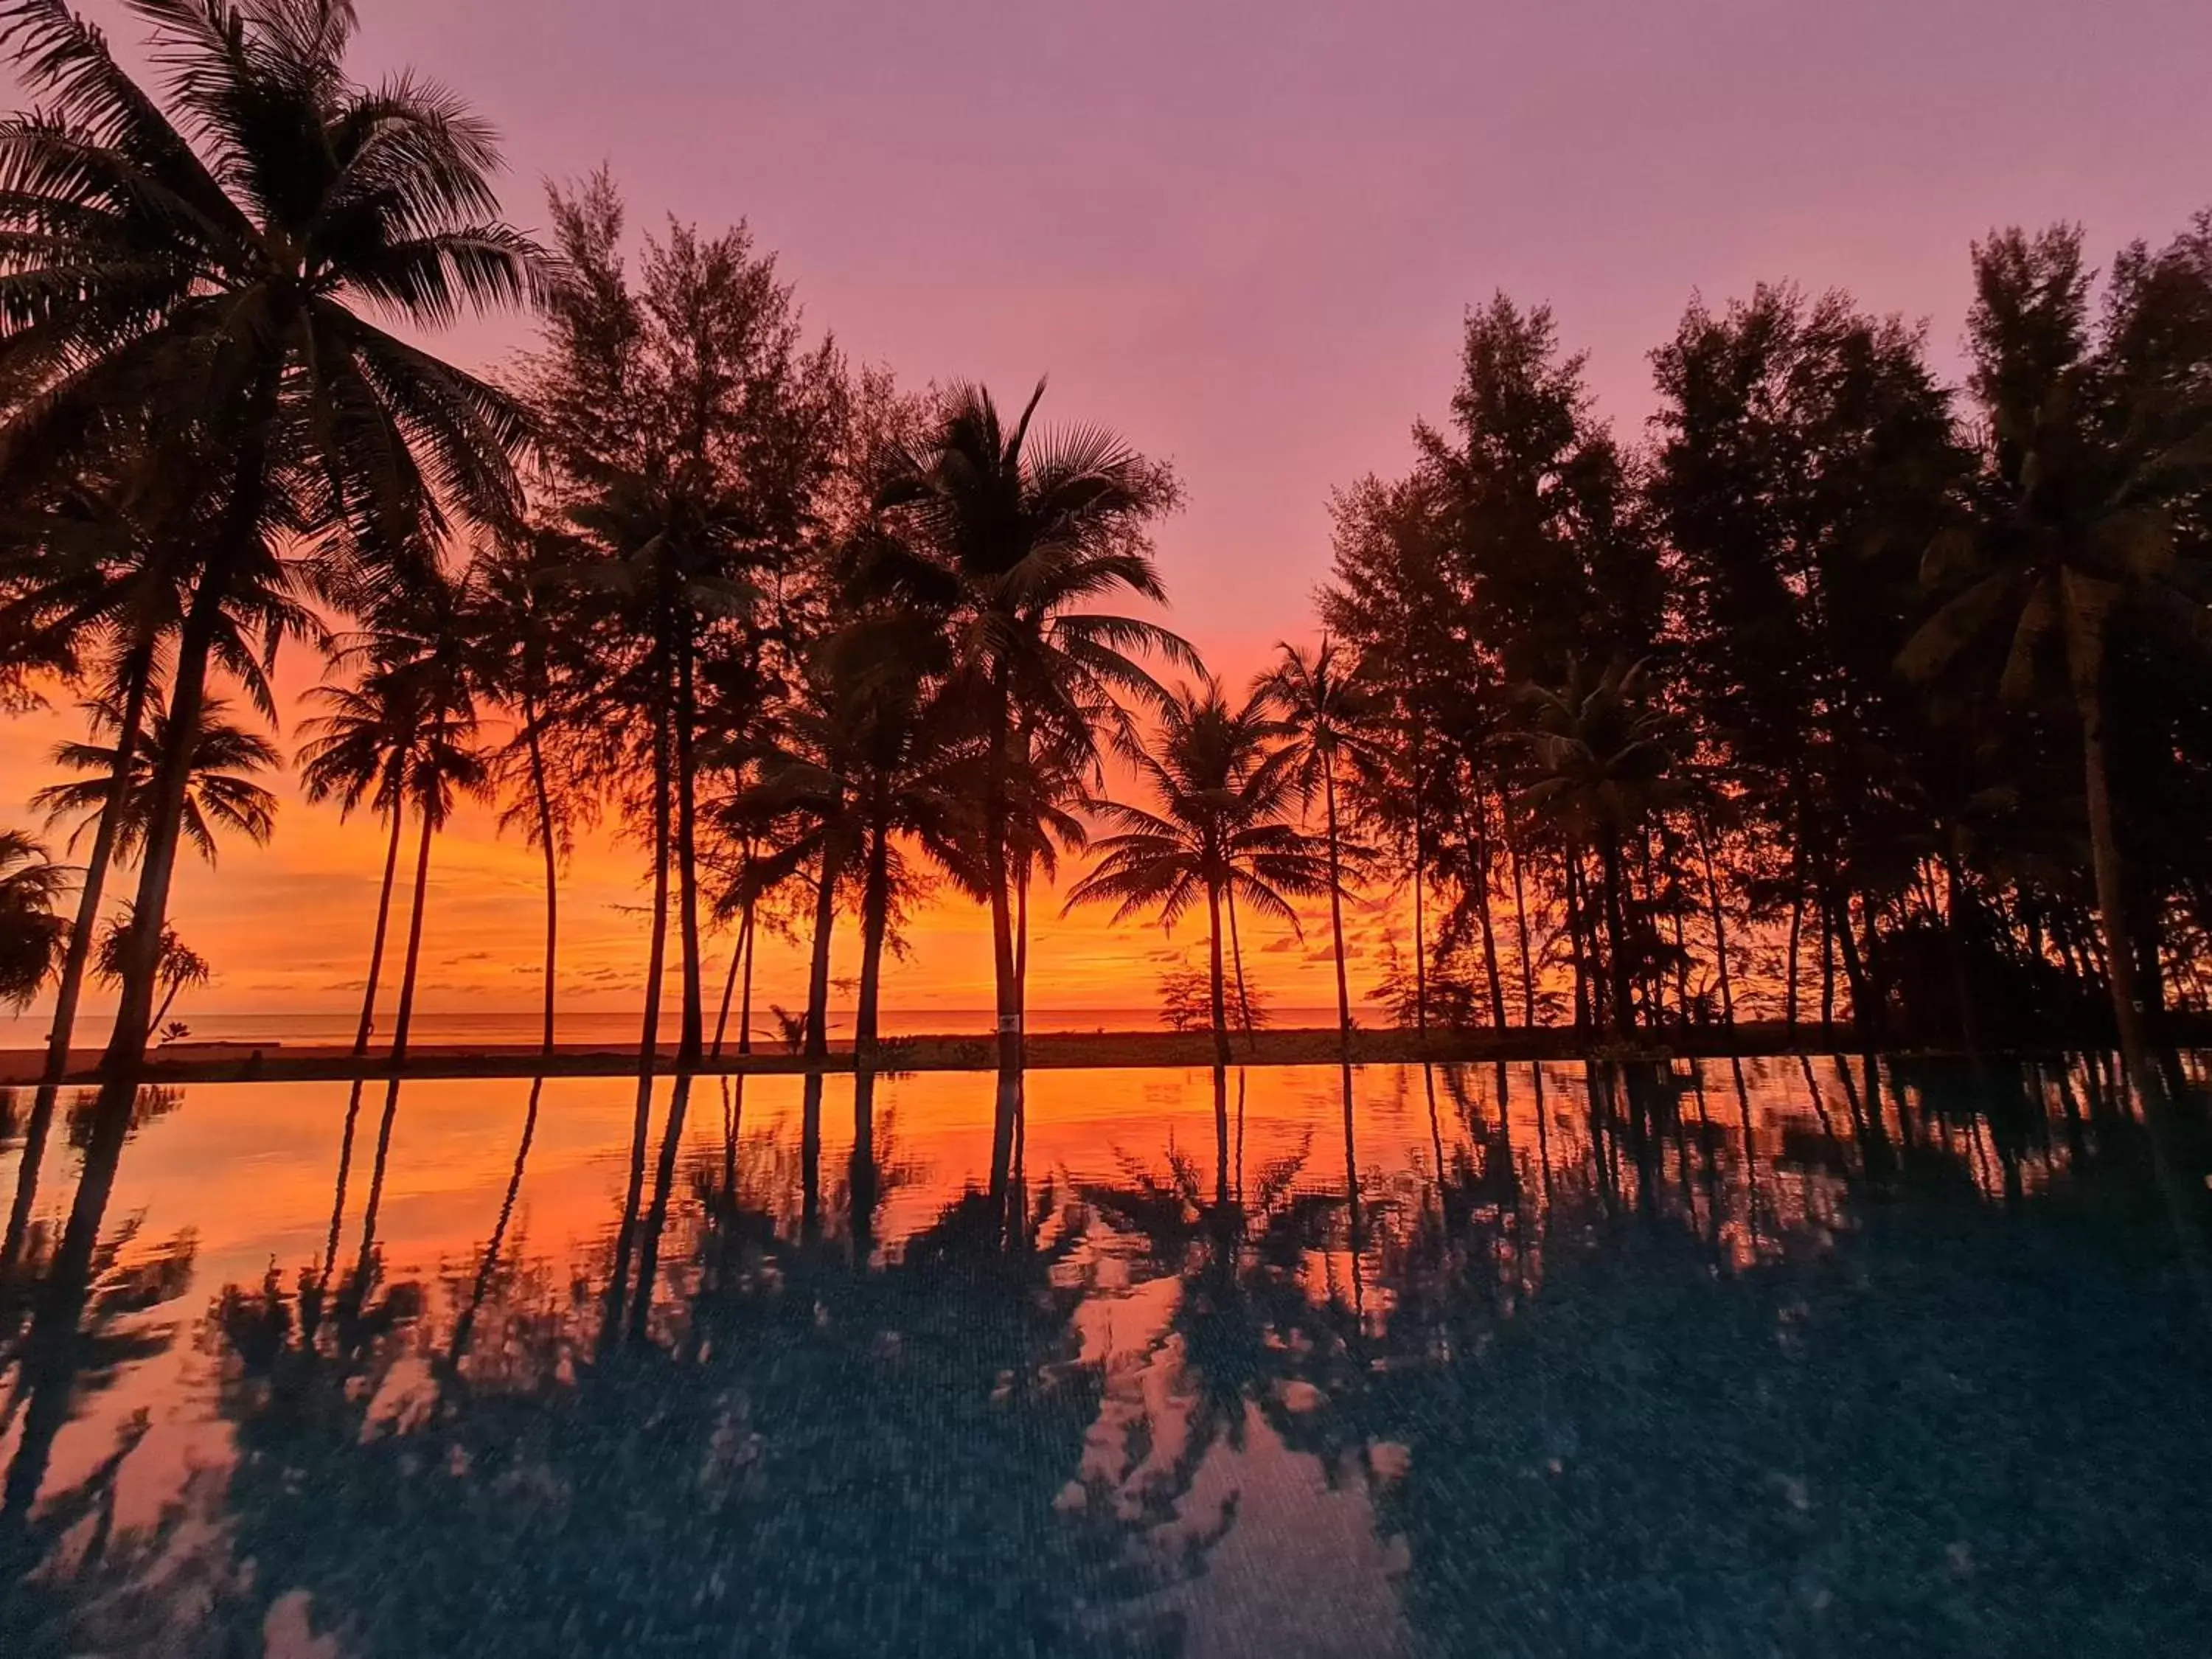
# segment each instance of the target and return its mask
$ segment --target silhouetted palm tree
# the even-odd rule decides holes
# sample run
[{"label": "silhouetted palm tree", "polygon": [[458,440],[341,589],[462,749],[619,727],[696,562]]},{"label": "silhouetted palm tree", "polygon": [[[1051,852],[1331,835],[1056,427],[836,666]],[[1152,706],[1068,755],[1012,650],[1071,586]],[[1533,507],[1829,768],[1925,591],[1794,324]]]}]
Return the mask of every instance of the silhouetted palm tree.
[{"label": "silhouetted palm tree", "polygon": [[1377,739],[1386,713],[1376,696],[1357,676],[1355,665],[1326,633],[1315,651],[1279,642],[1278,664],[1256,682],[1278,708],[1285,745],[1295,756],[1295,775],[1309,803],[1317,793],[1322,799],[1329,871],[1329,898],[1341,1050],[1349,1055],[1352,1025],[1341,910],[1346,848],[1338,815],[1339,769],[1348,766],[1368,775],[1377,771]]},{"label": "silhouetted palm tree", "polygon": [[[213,978],[213,969],[207,959],[183,940],[173,926],[165,926],[162,934],[158,980],[163,996],[151,1020],[151,1030],[159,1032],[167,1014],[183,989],[205,987]],[[109,921],[103,931],[94,957],[94,973],[103,983],[119,986],[134,921],[127,911]]]},{"label": "silhouetted palm tree", "polygon": [[[112,738],[104,811],[99,812],[57,988],[42,1089],[50,1092],[64,1074],[128,793],[146,793],[159,749],[149,746],[144,725],[185,604],[196,535],[205,532],[208,463],[129,411],[112,411],[100,422],[97,454],[82,471],[21,495],[0,529],[0,680],[9,668],[51,673],[96,688],[89,707]],[[235,595],[219,623],[210,652],[265,716],[275,713],[264,669],[283,636],[313,631],[308,613],[291,595],[266,588]]]},{"label": "silhouetted palm tree", "polygon": [[1012,1158],[1016,1079],[1022,1063],[1021,990],[1017,968],[1012,815],[1015,734],[1025,723],[1041,741],[1048,729],[1085,749],[1096,741],[1091,718],[1121,695],[1156,701],[1160,690],[1136,659],[1145,652],[1195,665],[1189,647],[1157,623],[1089,610],[1093,603],[1124,595],[1159,603],[1164,597],[1144,530],[1178,499],[1172,476],[1106,429],[1085,426],[1033,433],[1032,420],[1045,388],[1042,381],[1010,430],[987,390],[964,386],[951,392],[927,441],[878,495],[879,507],[907,527],[922,559],[912,577],[955,605],[955,694],[975,711],[983,739],[981,871],[992,921],[1000,1091],[994,1132],[994,1189],[1002,1192]]},{"label": "silhouetted palm tree", "polygon": [[1568,680],[1559,688],[1529,687],[1524,693],[1527,739],[1534,752],[1535,775],[1521,793],[1522,805],[1559,829],[1573,845],[1592,847],[1600,859],[1608,948],[1608,998],[1615,1029],[1625,1036],[1633,1032],[1634,1017],[1630,996],[1632,947],[1626,915],[1626,842],[1671,795],[1671,756],[1664,717],[1644,700],[1644,665],[1614,662],[1593,681],[1578,661],[1571,661]]},{"label": "silhouetted palm tree", "polygon": [[510,543],[474,563],[462,585],[462,607],[474,675],[481,690],[514,711],[516,729],[500,757],[508,776],[519,772],[521,793],[502,814],[501,824],[517,823],[543,855],[545,887],[545,938],[542,991],[542,1052],[552,1053],[556,985],[559,870],[569,848],[574,820],[589,807],[571,784],[556,781],[548,763],[548,749],[556,733],[556,659],[563,621],[556,568],[544,548]]},{"label": "silhouetted palm tree", "polygon": [[[52,753],[55,763],[70,770],[93,775],[79,781],[52,785],[31,797],[54,824],[72,817],[80,820],[68,844],[72,852],[88,828],[97,836],[106,815],[117,810],[111,781],[119,769],[128,778],[112,844],[115,859],[131,862],[147,840],[156,804],[158,758],[174,740],[158,697],[152,697],[144,744],[125,745],[119,737],[125,712],[109,697],[89,702],[94,728],[118,735],[111,743],[73,742],[58,744]],[[280,769],[283,757],[271,741],[230,720],[228,699],[210,696],[202,702],[182,809],[182,833],[210,866],[216,862],[218,834],[238,833],[257,846],[265,845],[274,832],[277,798],[249,775]]]},{"label": "silhouetted palm tree", "polygon": [[2141,970],[2113,793],[2110,688],[2112,664],[2130,645],[2179,637],[2186,650],[2202,635],[2205,574],[2197,548],[2178,525],[2212,477],[2212,404],[2154,395],[2112,409],[2106,366],[2088,352],[2079,290],[2066,295],[2070,273],[2043,267],[2053,288],[2038,295],[2056,331],[2033,355],[2005,336],[2005,312],[2030,296],[2008,287],[2051,256],[2051,246],[2014,246],[2021,268],[2007,271],[2002,242],[1978,252],[1978,386],[1990,410],[1992,438],[1972,520],[1930,544],[1923,580],[1948,596],[1907,643],[1899,664],[1923,678],[1956,666],[1984,641],[2004,647],[1997,694],[2008,703],[2026,703],[2055,665],[2075,717],[2097,923],[2102,938],[2106,981],[2129,1079],[2142,1103],[2162,1184],[2212,1317],[2212,1262],[2191,1213],[2199,1205],[2168,1141],[2166,1089],[2152,1060],[2151,1007]]},{"label": "silhouetted palm tree", "polygon": [[1233,895],[1255,911],[1298,927],[1291,898],[1319,896],[1331,890],[1331,862],[1323,843],[1297,829],[1297,751],[1282,745],[1282,729],[1264,692],[1232,710],[1216,679],[1178,688],[1163,706],[1154,737],[1129,757],[1157,799],[1158,811],[1110,800],[1092,802],[1089,811],[1114,831],[1093,841],[1094,865],[1070,890],[1065,908],[1097,902],[1115,904],[1115,921],[1152,909],[1170,928],[1194,905],[1205,902],[1209,927],[1211,1015],[1218,1063],[1230,1061],[1224,958],[1225,900]]},{"label": "silhouetted palm tree", "polygon": [[54,908],[68,884],[68,872],[49,860],[45,848],[27,834],[15,830],[0,830],[0,1001],[21,1010],[34,1000],[57,966],[67,927]]},{"label": "silhouetted palm tree", "polygon": [[367,1053],[406,815],[404,785],[408,761],[428,714],[421,677],[409,673],[403,662],[374,665],[354,684],[324,684],[307,691],[307,701],[325,711],[303,720],[299,729],[306,739],[297,757],[303,790],[309,803],[337,800],[342,820],[365,802],[388,821],[390,829],[362,1009],[352,1051],[356,1059]]},{"label": "silhouetted palm tree", "polygon": [[394,600],[379,626],[352,638],[339,658],[362,665],[356,684],[319,685],[308,696],[327,711],[302,722],[301,776],[309,800],[336,799],[343,815],[366,800],[392,822],[355,1055],[367,1052],[404,823],[411,810],[420,827],[410,925],[392,1056],[395,1067],[404,1060],[420,945],[431,840],[449,817],[457,793],[482,797],[490,787],[490,763],[477,742],[478,723],[465,638],[448,588],[442,586]]},{"label": "silhouetted palm tree", "polygon": [[[17,74],[43,106],[0,122],[0,218],[9,235],[0,258],[0,369],[20,395],[0,436],[0,476],[15,489],[76,468],[101,410],[143,409],[221,455],[211,532],[196,539],[168,696],[176,726],[194,732],[220,620],[243,592],[271,588],[292,547],[316,556],[301,572],[343,598],[373,570],[425,561],[429,530],[447,511],[501,516],[515,501],[509,458],[525,428],[506,397],[368,320],[365,304],[422,328],[529,297],[539,285],[540,254],[527,239],[495,219],[492,137],[451,94],[410,75],[365,88],[343,71],[356,18],[343,0],[142,0],[164,96],[149,96],[113,58],[101,34],[58,0],[10,0],[3,13]],[[119,1074],[143,1054],[190,757],[180,749],[164,757],[134,908],[137,921],[108,1054]]]}]

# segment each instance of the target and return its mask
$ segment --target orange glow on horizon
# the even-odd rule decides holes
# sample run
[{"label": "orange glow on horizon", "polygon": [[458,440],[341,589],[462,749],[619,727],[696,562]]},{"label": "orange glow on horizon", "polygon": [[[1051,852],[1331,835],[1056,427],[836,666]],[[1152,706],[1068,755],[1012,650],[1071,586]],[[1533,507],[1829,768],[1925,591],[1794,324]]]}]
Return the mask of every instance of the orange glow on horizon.
[{"label": "orange glow on horizon", "polygon": [[[283,802],[270,847],[228,842],[212,870],[187,850],[179,861],[170,911],[180,934],[215,963],[215,983],[180,1002],[178,1016],[343,1012],[358,1008],[388,832],[377,818],[306,804],[290,775],[266,781]],[[542,860],[518,835],[498,833],[496,809],[465,804],[434,845],[417,1006],[422,1013],[534,1014],[538,1004],[544,928]],[[1186,917],[1171,934],[1146,921],[1114,922],[1103,907],[1062,915],[1056,891],[1032,895],[1030,1005],[1033,1010],[1115,1012],[1118,1024],[1151,1026],[1160,973],[1206,963],[1204,920]],[[639,847],[609,824],[580,839],[560,884],[559,1009],[573,1014],[628,1014],[641,1008],[650,872]],[[884,1006],[893,1022],[935,1011],[987,1024],[994,1000],[988,911],[957,894],[941,890],[909,922],[903,956],[885,955]],[[1276,1011],[1328,1011],[1335,1004],[1326,908],[1314,906],[1299,934],[1256,917],[1239,918],[1249,983]],[[48,756],[56,743],[82,736],[82,717],[64,692],[46,710],[0,721],[0,822],[38,830],[64,862],[68,826],[46,831],[27,798],[58,775]],[[1388,902],[1355,902],[1346,912],[1347,950],[1355,1004],[1372,988],[1386,935],[1409,943],[1410,923]],[[756,1029],[768,1026],[770,1005],[804,1006],[807,942],[763,934],[756,975]],[[307,647],[290,646],[279,661],[280,747],[290,752],[302,693],[320,677],[321,663]],[[848,1010],[857,963],[857,927],[842,916],[833,959],[833,1006]],[[378,1024],[387,1026],[405,927],[404,869],[394,905]],[[32,1045],[43,1036],[50,998],[17,1017],[0,1012],[0,1048]],[[705,967],[710,1024],[735,938],[733,929],[709,938]],[[88,987],[85,1011],[96,1020],[112,1006],[104,988]],[[1222,665],[1224,679],[1241,684],[1261,659],[1256,650],[1249,663]],[[110,873],[110,900],[127,897],[130,883]],[[1082,867],[1079,858],[1063,866],[1062,887]],[[678,983],[672,942],[669,994]]]}]

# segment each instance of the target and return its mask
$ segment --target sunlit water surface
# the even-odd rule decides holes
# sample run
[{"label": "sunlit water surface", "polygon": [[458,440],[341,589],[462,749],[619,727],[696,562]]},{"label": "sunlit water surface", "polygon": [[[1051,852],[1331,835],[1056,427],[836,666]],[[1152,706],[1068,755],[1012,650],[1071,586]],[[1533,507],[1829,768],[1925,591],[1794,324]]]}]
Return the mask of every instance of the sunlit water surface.
[{"label": "sunlit water surface", "polygon": [[[145,1099],[81,1272],[63,1247],[87,1126],[58,1124],[0,1328],[0,1653],[411,1655],[471,1654],[2190,1654],[2212,1652],[2212,1355],[2106,1067],[1935,1069],[1820,1059],[1612,1075],[1575,1066],[1358,1069],[1335,1069],[1031,1073],[1008,1191],[992,1201],[994,1080],[935,1073],[878,1085],[872,1164],[854,1164],[852,1079],[822,1085],[823,1146],[809,1180],[799,1077],[660,1082],[636,1164],[635,1091],[606,1079],[369,1083],[349,1125],[348,1085],[194,1085]],[[0,1193],[15,1191],[27,1093],[0,1122]]]}]

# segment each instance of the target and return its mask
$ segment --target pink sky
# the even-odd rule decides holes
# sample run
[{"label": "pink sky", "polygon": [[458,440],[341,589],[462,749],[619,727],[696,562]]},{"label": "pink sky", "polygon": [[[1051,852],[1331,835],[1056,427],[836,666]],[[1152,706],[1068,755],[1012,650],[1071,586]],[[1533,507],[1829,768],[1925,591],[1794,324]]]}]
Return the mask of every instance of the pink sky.
[{"label": "pink sky", "polygon": [[[1190,504],[1160,537],[1178,627],[1239,678],[1276,637],[1310,631],[1310,592],[1327,569],[1328,492],[1367,471],[1402,468],[1410,419],[1445,407],[1463,307],[1497,289],[1555,306],[1564,340],[1588,349],[1600,404],[1632,436],[1650,407],[1645,359],[1696,290],[1717,301],[1769,278],[1850,289],[1866,306],[1928,319],[1938,364],[1952,368],[1966,300],[1966,243],[1996,224],[2079,218],[2100,256],[2127,238],[2166,236],[2212,197],[2212,8],[2200,0],[1984,0],[1486,3],[1000,5],[920,0],[913,3],[362,0],[362,72],[411,63],[461,90],[505,135],[514,219],[544,224],[540,184],[611,163],[643,226],[669,213],[714,228],[744,216],[797,283],[811,323],[910,381],[980,378],[1012,398],[1049,370],[1051,410],[1112,424],[1181,469]],[[179,895],[225,973],[206,1006],[325,1000],[358,964],[380,848],[295,805],[270,853],[234,852],[217,884],[194,872]],[[527,854],[477,825],[450,856],[432,926],[433,994],[526,1006],[532,992],[470,977],[471,949],[527,957],[534,914]],[[578,961],[617,1003],[635,997],[628,861],[598,856],[579,869]],[[1113,1005],[1148,987],[1156,929],[1109,940],[1095,920],[1070,933],[1071,964],[1058,978],[1042,953],[1041,1004]],[[988,970],[981,920],[962,909],[921,939],[930,970],[898,969],[887,991],[976,1007]],[[37,720],[0,727],[0,815],[18,823],[57,728]],[[455,355],[487,368],[527,335],[513,324],[465,333]],[[1317,967],[1278,992],[1291,1004],[1328,1000]],[[140,31],[117,7],[92,5],[120,42]]]}]

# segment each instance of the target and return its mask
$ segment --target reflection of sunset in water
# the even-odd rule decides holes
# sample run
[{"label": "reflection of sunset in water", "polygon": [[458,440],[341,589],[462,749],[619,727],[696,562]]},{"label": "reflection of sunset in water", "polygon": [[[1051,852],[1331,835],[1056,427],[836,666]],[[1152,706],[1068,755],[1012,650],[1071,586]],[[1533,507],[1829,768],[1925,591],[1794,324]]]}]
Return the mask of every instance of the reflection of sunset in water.
[{"label": "reflection of sunset in water", "polygon": [[[379,1179],[384,1079],[362,1088],[341,1214],[331,1216],[348,1085],[197,1085],[148,1117],[121,1158],[82,1314],[52,1328],[54,1249],[75,1169],[52,1176],[7,1324],[5,1559],[29,1650],[212,1651],[247,1633],[273,1653],[440,1652],[496,1638],[523,1597],[522,1650],[564,1650],[560,1619],[599,1639],[653,1608],[680,1651],[750,1629],[763,1652],[981,1650],[987,1604],[1041,1651],[1311,1654],[1459,1651],[1577,1618],[1592,1642],[1632,1617],[1662,1652],[1702,1652],[1692,1590],[1771,1637],[1821,1612],[1856,1630],[1889,1603],[1979,1619],[2069,1545],[2082,1514],[2069,1483],[2134,1482],[2136,1509],[2101,1517],[2136,1553],[2075,1628],[2155,1629],[2151,1608],[2203,1574],[2152,1540],[2204,1479],[2203,1437],[2179,1447],[2113,1411],[2183,1412],[2190,1328],[2159,1238],[2119,1218],[2134,1143],[2099,1063],[1998,1072],[1824,1059],[1656,1069],[1361,1067],[1323,1068],[1030,1074],[1016,1191],[991,1211],[992,1079],[936,1073],[878,1081],[876,1211],[855,1235],[851,1076],[824,1080],[816,1224],[806,1223],[799,1076],[691,1079],[667,1188],[658,1173],[672,1079],[655,1089],[638,1212],[622,1228],[635,1095],[614,1079],[549,1079],[522,1149],[531,1080],[405,1082]],[[609,1293],[623,1233],[654,1284],[647,1316]]]}]

